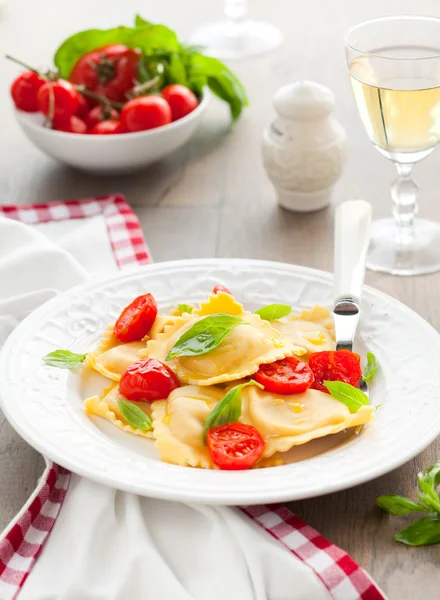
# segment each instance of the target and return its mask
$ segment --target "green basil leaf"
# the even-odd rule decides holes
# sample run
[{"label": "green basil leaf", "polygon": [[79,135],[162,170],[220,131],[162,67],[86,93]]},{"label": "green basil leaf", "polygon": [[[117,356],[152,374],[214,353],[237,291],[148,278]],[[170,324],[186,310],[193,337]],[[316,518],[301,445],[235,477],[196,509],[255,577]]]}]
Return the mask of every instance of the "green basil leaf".
[{"label": "green basil leaf", "polygon": [[166,357],[167,361],[180,356],[193,356],[205,354],[216,348],[231,331],[231,330],[244,321],[240,318],[232,315],[218,313],[203,318],[195,324],[179,338]]},{"label": "green basil leaf", "polygon": [[136,14],[135,17],[135,27],[140,27],[152,25],[152,23],[144,19],[138,14]]},{"label": "green basil leaf", "polygon": [[193,306],[183,303],[177,305],[178,311],[179,309],[180,314],[187,313],[191,314],[193,312],[194,308]]},{"label": "green basil leaf", "polygon": [[407,498],[396,495],[385,495],[377,498],[376,502],[379,507],[393,516],[398,516],[410,513],[411,512],[428,512],[427,507],[417,503]]},{"label": "green basil leaf", "polygon": [[347,383],[338,381],[324,381],[324,384],[327,388],[332,396],[333,397],[342,402],[348,407],[351,413],[355,413],[363,406],[370,404],[368,397],[359,389]]},{"label": "green basil leaf", "polygon": [[208,416],[205,421],[203,429],[203,442],[206,446],[206,437],[209,428],[233,422],[237,422],[241,415],[242,403],[241,390],[245,387],[252,385],[255,385],[263,389],[265,387],[253,380],[249,381],[238,385],[231,389],[214,408]]},{"label": "green basil leaf", "polygon": [[69,369],[83,363],[86,358],[87,354],[80,354],[74,353],[68,350],[59,349],[50,353],[43,357],[43,361],[47,364],[54,367],[60,368]]},{"label": "green basil leaf", "polygon": [[167,83],[172,84],[179,84],[187,86],[188,84],[185,65],[180,54],[174,51],[170,56],[168,68],[167,73]]},{"label": "green basil leaf", "polygon": [[440,499],[435,489],[440,485],[440,460],[439,460],[418,474],[418,486],[422,493],[419,495],[419,499],[435,511],[440,512]]},{"label": "green basil leaf", "polygon": [[291,312],[292,308],[291,306],[283,304],[272,304],[264,307],[254,312],[258,315],[263,319],[270,321],[276,320],[288,315]]},{"label": "green basil leaf", "polygon": [[152,427],[152,423],[150,419],[143,410],[134,404],[124,400],[118,400],[118,405],[121,412],[125,420],[133,427],[143,431],[149,431]]},{"label": "green basil leaf", "polygon": [[440,516],[437,514],[431,514],[416,521],[395,535],[393,539],[398,542],[413,546],[421,546],[440,543]]},{"label": "green basil leaf", "polygon": [[364,381],[369,382],[373,379],[377,372],[379,367],[377,360],[375,356],[372,352],[367,352],[367,364],[364,370],[363,377]]}]

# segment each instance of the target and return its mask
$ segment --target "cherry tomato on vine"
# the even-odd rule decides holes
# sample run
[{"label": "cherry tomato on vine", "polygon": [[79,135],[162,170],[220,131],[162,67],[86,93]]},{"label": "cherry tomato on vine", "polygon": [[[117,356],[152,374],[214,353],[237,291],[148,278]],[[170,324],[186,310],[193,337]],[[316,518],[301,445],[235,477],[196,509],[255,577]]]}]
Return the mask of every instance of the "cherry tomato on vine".
[{"label": "cherry tomato on vine", "polygon": [[79,102],[77,110],[75,114],[83,120],[86,120],[86,118],[90,110],[90,105],[87,99],[83,94],[79,93],[78,98]]},{"label": "cherry tomato on vine", "polygon": [[148,334],[157,316],[157,304],[152,294],[148,293],[136,298],[124,309],[114,325],[114,334],[117,339],[124,343],[140,340]]},{"label": "cherry tomato on vine", "polygon": [[72,116],[61,119],[54,119],[53,124],[53,128],[58,131],[62,131],[70,133],[86,134],[88,130],[85,122],[76,115],[72,115]]},{"label": "cherry tomato on vine", "polygon": [[210,428],[207,434],[207,445],[213,461],[215,465],[224,470],[241,470],[249,468],[259,460],[263,452],[264,446],[264,441],[257,429],[253,426],[236,422]]},{"label": "cherry tomato on vine", "polygon": [[360,355],[346,350],[338,351],[327,351],[312,353],[309,360],[309,366],[313,373],[315,380],[311,387],[318,390],[329,393],[327,389],[322,382],[327,381],[339,381],[348,383],[354,386],[358,385],[362,372],[360,364]]},{"label": "cherry tomato on vine", "polygon": [[39,89],[45,84],[45,80],[36,73],[32,71],[25,71],[18,76],[13,82],[11,86],[10,91],[13,101],[17,109],[27,112],[37,112],[39,108],[37,97]]},{"label": "cherry tomato on vine", "polygon": [[122,127],[120,121],[116,120],[105,120],[97,123],[90,131],[91,134],[98,135],[102,135],[119,134],[124,132]]},{"label": "cherry tomato on vine", "polygon": [[264,386],[265,390],[273,393],[286,395],[303,393],[313,384],[314,378],[313,372],[307,363],[302,361],[295,357],[287,357],[272,363],[260,365],[259,369],[253,376],[255,380]]},{"label": "cherry tomato on vine", "polygon": [[161,92],[162,97],[167,101],[170,106],[172,115],[172,120],[174,121],[185,116],[194,110],[198,105],[198,100],[194,93],[188,87],[178,84],[173,84],[164,88]]},{"label": "cherry tomato on vine", "polygon": [[73,115],[77,112],[79,105],[79,94],[73,85],[67,81],[60,79],[54,82],[50,81],[46,82],[39,90],[37,95],[39,110],[48,117],[55,119],[61,119],[69,117]]},{"label": "cherry tomato on vine", "polygon": [[90,130],[98,123],[105,120],[119,120],[119,112],[115,109],[111,107],[107,107],[96,106],[90,110],[86,118],[86,122]]},{"label": "cherry tomato on vine", "polygon": [[221,285],[216,285],[213,289],[212,293],[215,294],[219,293],[217,292],[223,292],[232,295],[232,293],[225,287]]},{"label": "cherry tomato on vine", "polygon": [[126,45],[115,44],[105,46],[87,53],[80,57],[74,66],[68,80],[75,84],[82,84],[89,90],[102,95],[113,101],[125,101],[127,92],[134,86],[138,76],[138,70],[141,54],[140,50],[128,48]]},{"label": "cherry tomato on vine", "polygon": [[120,117],[122,125],[127,131],[133,132],[146,130],[162,126],[171,122],[172,117],[170,107],[166,101],[159,96],[152,95],[150,96],[142,96],[128,101],[122,108]]},{"label": "cherry tomato on vine", "polygon": [[120,381],[119,388],[120,393],[129,400],[134,401],[152,401],[160,399],[166,399],[172,391],[180,385],[175,373],[168,366],[153,358],[147,358],[135,362],[130,365],[123,374]]}]

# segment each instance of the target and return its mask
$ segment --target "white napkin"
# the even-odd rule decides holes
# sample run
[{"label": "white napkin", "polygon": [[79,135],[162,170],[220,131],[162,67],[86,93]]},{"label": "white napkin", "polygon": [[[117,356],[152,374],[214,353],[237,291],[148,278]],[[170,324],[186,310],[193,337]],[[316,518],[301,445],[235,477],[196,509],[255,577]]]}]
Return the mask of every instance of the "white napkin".
[{"label": "white napkin", "polygon": [[[140,497],[108,488],[72,474],[70,486],[56,523],[19,596],[20,600],[225,600],[330,600],[330,594],[312,570],[240,512],[232,508],[189,505]],[[20,319],[52,296],[86,279],[87,273],[74,258],[51,242],[43,235],[20,223],[0,217],[0,345]],[[89,226],[85,233],[90,237]]]}]

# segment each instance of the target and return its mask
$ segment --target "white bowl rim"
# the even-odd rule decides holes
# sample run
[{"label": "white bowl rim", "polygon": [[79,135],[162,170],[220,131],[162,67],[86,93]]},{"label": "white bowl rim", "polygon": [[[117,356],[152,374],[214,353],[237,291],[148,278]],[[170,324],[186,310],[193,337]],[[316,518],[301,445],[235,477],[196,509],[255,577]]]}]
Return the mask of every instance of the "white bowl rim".
[{"label": "white bowl rim", "polygon": [[203,90],[202,98],[197,107],[185,116],[167,124],[154,128],[137,132],[129,132],[126,134],[98,134],[96,135],[84,134],[80,136],[76,133],[60,131],[44,127],[30,120],[26,119],[26,115],[36,114],[14,109],[16,116],[19,121],[35,131],[42,132],[42,135],[52,135],[60,137],[71,138],[75,135],[75,139],[83,139],[84,135],[88,139],[100,140],[107,139],[116,140],[114,139],[123,140],[136,138],[152,136],[160,131],[176,129],[180,127],[185,123],[200,115],[206,107],[210,99],[211,95],[206,86]]}]

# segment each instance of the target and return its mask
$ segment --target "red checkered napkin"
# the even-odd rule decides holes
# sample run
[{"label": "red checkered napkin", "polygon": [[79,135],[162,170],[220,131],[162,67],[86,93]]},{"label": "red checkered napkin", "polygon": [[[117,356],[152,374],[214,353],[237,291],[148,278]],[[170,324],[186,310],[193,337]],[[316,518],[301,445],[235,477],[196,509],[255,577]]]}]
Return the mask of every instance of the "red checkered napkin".
[{"label": "red checkered napkin", "polygon": [[[345,552],[327,540],[295,515],[284,504],[241,507],[242,512],[250,518],[314,571],[334,600],[386,600],[386,597],[365,571]],[[69,486],[70,472],[48,460],[47,466],[34,493],[17,516],[0,536],[0,600],[15,600],[33,566],[54,524]],[[119,268],[150,263],[151,259],[137,218],[121,194],[96,198],[73,201],[21,206],[0,206],[0,212],[6,216],[33,225],[44,222],[91,217],[101,214],[105,217],[111,245]]]}]

